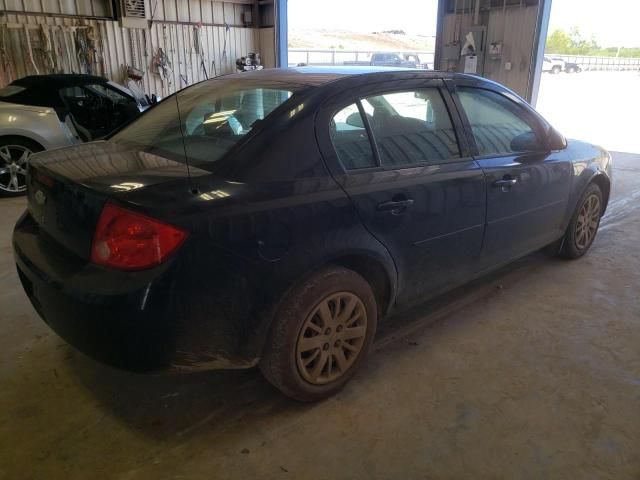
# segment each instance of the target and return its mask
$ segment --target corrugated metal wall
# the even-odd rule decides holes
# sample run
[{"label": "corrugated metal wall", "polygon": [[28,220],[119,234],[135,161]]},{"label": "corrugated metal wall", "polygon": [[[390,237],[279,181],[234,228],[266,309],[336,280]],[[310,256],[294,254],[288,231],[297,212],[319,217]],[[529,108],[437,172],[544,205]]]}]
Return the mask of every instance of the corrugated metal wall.
[{"label": "corrugated metal wall", "polygon": [[[147,7],[153,14],[153,25],[146,29],[121,28],[119,22],[103,18],[111,15],[110,0],[0,0],[0,7],[5,13],[0,19],[0,86],[28,74],[61,72],[92,73],[104,76],[120,83],[126,83],[126,67],[131,66],[146,72],[139,84],[146,92],[164,96],[189,84],[215,76],[235,72],[235,59],[253,51],[261,51],[259,29],[245,27],[243,13],[252,9],[252,4],[203,0],[147,0]],[[274,41],[262,35],[266,58],[273,58]],[[159,48],[166,56],[166,69],[159,67]],[[92,51],[82,46],[91,43],[95,46],[94,53],[87,56],[82,52]]]},{"label": "corrugated metal wall", "polygon": [[[535,40],[535,33],[537,21],[538,6],[509,6],[503,12],[503,8],[493,8],[487,12],[482,12],[483,24],[487,26],[487,38],[485,44],[487,46],[493,42],[503,42],[503,50],[501,55],[493,59],[487,54],[485,55],[484,70],[483,76],[504,84],[526,98],[528,84],[530,76],[529,72]],[[460,36],[472,26],[473,20],[473,12],[455,15],[451,14],[445,15],[443,21],[443,45],[453,41],[456,27],[456,21],[460,22]],[[506,70],[505,66],[507,62],[511,62],[511,70]]]}]

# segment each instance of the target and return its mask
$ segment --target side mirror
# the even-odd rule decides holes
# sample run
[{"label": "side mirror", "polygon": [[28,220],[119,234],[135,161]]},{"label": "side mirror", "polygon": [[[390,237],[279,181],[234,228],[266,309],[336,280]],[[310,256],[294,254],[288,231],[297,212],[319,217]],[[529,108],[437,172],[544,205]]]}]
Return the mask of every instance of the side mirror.
[{"label": "side mirror", "polygon": [[549,134],[548,145],[550,150],[564,150],[567,146],[567,142],[564,136],[555,129],[551,128]]},{"label": "side mirror", "polygon": [[354,112],[347,117],[346,122],[347,125],[359,128],[365,128],[364,125],[362,118],[359,112]]},{"label": "side mirror", "polygon": [[515,152],[540,151],[545,149],[544,142],[540,142],[537,136],[533,131],[529,131],[521,134],[513,138],[510,144],[510,149]]}]

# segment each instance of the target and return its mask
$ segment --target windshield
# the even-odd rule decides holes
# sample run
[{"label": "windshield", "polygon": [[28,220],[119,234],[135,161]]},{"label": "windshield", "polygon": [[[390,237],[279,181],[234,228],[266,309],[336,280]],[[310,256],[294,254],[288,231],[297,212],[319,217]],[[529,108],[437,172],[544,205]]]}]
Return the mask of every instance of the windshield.
[{"label": "windshield", "polygon": [[295,86],[270,84],[267,88],[237,79],[232,82],[227,80],[200,83],[161,102],[130,125],[109,139],[115,143],[132,145],[141,150],[184,162],[185,151],[190,165],[201,165],[217,161],[276,108],[292,96],[299,87]]}]

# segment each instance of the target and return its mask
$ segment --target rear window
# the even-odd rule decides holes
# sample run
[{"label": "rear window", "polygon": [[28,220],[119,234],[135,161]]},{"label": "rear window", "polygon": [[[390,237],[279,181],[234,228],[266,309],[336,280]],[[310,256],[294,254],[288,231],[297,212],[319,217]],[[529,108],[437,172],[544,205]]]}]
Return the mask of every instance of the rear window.
[{"label": "rear window", "polygon": [[14,85],[8,85],[0,90],[0,98],[9,97],[17,94],[22,92],[26,90],[25,88],[20,86]]},{"label": "rear window", "polygon": [[0,90],[0,101],[5,102],[24,105],[46,107],[58,107],[61,102],[59,99],[52,96],[49,88],[35,88],[31,86],[26,86],[11,84]]},{"label": "rear window", "polygon": [[202,166],[220,159],[261,121],[280,105],[289,99],[300,87],[294,86],[271,84],[265,87],[237,80],[233,81],[221,80],[206,82],[187,89],[173,97],[167,99],[142,115],[130,125],[113,136],[110,141],[134,146],[144,151],[183,161],[186,153],[189,163]]}]

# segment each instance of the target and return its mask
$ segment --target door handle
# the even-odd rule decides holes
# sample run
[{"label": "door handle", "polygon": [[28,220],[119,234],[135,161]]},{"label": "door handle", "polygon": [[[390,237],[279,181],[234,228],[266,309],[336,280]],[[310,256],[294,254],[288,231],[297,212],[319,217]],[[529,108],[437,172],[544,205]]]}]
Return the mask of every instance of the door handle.
[{"label": "door handle", "polygon": [[505,176],[503,179],[495,181],[492,185],[497,188],[501,188],[501,191],[506,193],[510,191],[513,186],[517,184],[517,178],[513,178],[509,176]]},{"label": "door handle", "polygon": [[413,205],[415,200],[407,198],[402,199],[386,201],[381,203],[377,205],[377,210],[382,211],[390,211],[393,213],[401,213],[405,209]]},{"label": "door handle", "polygon": [[497,187],[513,186],[517,183],[517,179],[513,178],[511,179],[505,179],[499,180],[494,182],[493,185]]}]

